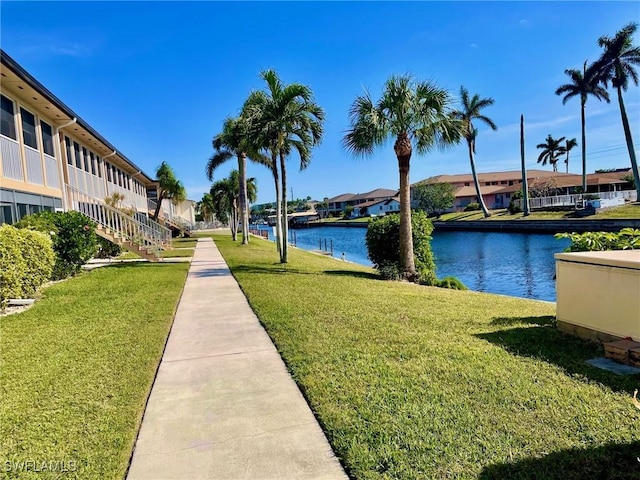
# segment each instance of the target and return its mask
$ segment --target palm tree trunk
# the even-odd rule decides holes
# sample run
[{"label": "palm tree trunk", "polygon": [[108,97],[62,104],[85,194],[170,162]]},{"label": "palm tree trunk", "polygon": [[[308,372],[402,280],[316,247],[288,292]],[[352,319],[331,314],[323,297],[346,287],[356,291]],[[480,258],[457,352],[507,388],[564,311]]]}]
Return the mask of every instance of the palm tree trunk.
[{"label": "palm tree trunk", "polygon": [[286,164],[286,158],[282,150],[280,153],[280,162],[281,182],[282,188],[281,192],[282,198],[282,209],[283,213],[282,218],[282,244],[281,263],[288,263],[288,214],[287,199]]},{"label": "palm tree trunk", "polygon": [[520,136],[521,158],[522,180],[523,196],[522,200],[523,204],[523,217],[529,216],[530,213],[529,208],[528,181],[526,172],[525,157],[525,150],[524,127],[524,115],[521,115],[520,128]]},{"label": "palm tree trunk", "polygon": [[282,259],[282,242],[281,219],[282,215],[281,206],[281,193],[279,175],[278,173],[277,158],[275,154],[272,157],[272,162],[271,166],[273,178],[274,178],[276,195],[276,241],[277,249],[280,259]]},{"label": "palm tree trunk", "polygon": [[484,216],[486,218],[490,217],[491,215],[486,206],[483,199],[476,171],[473,153],[473,147],[472,143],[468,140],[468,147],[469,155],[473,178],[478,200],[478,204],[479,203]]},{"label": "palm tree trunk", "polygon": [[242,245],[245,245],[249,243],[248,221],[247,208],[247,195],[246,172],[246,155],[243,151],[238,154],[239,184],[239,204],[240,220],[242,227]]},{"label": "palm tree trunk", "polygon": [[230,225],[232,237],[232,241],[236,242],[237,238],[238,220],[237,215],[238,217],[237,210],[237,204],[235,200],[235,198],[232,203],[230,218],[231,225]]},{"label": "palm tree trunk", "polygon": [[155,222],[156,221],[158,220],[159,212],[161,207],[162,199],[162,195],[160,195],[158,199],[157,198],[158,201],[152,218]]},{"label": "palm tree trunk", "polygon": [[415,265],[413,246],[410,194],[409,171],[410,173],[410,160],[412,152],[412,147],[410,139],[407,133],[400,133],[397,138],[394,147],[398,162],[399,172],[400,196],[400,214],[399,237],[399,255],[400,267],[403,273],[404,278],[413,282],[418,280]]},{"label": "palm tree trunk", "polygon": [[620,109],[622,122],[625,135],[625,138],[631,162],[632,171],[634,178],[637,195],[637,200],[640,201],[640,173],[639,171],[630,129],[622,94],[622,90],[621,86],[617,86],[618,98]]},{"label": "palm tree trunk", "polygon": [[581,148],[582,156],[582,190],[585,194],[587,190],[586,167],[586,125],[585,114],[586,102],[582,100],[581,111],[581,134],[582,144]]}]

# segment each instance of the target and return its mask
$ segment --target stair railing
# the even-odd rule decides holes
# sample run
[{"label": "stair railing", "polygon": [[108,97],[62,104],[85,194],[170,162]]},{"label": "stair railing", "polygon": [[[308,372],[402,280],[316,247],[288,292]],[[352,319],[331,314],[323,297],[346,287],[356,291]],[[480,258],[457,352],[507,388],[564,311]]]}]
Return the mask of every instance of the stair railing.
[{"label": "stair railing", "polygon": [[130,216],[118,209],[108,205],[101,200],[85,193],[67,184],[66,189],[70,208],[82,213],[104,228],[108,229],[121,238],[158,255],[160,250],[171,246],[171,231],[167,228],[152,220],[145,217],[135,218]]}]

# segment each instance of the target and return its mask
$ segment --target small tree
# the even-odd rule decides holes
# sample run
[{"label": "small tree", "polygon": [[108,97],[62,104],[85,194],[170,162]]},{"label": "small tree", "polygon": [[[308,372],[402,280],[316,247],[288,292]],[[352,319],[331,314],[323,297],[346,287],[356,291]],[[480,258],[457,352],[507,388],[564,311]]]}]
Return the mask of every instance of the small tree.
[{"label": "small tree", "polygon": [[[398,279],[403,277],[400,250],[400,217],[397,213],[373,219],[369,224],[366,235],[366,242],[369,258],[377,269],[385,278]],[[420,284],[435,285],[437,281],[435,270],[435,263],[430,244],[433,225],[424,212],[415,210],[412,214],[412,237],[414,249],[414,260]]]},{"label": "small tree", "polygon": [[431,183],[418,185],[413,188],[413,197],[416,208],[423,210],[430,216],[435,216],[440,217],[444,211],[453,206],[455,195],[455,188],[452,184],[446,183]]}]

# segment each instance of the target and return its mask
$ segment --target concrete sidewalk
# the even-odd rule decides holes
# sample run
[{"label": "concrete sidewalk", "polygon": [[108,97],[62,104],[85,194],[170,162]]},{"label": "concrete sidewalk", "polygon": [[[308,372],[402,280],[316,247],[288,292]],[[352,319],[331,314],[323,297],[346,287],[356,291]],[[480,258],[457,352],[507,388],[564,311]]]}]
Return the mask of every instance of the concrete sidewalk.
[{"label": "concrete sidewalk", "polygon": [[261,480],[347,479],[345,474],[304,398],[290,376],[269,337],[259,323],[213,241],[208,238],[199,240],[169,338],[144,416],[127,478],[131,480],[198,479]]}]

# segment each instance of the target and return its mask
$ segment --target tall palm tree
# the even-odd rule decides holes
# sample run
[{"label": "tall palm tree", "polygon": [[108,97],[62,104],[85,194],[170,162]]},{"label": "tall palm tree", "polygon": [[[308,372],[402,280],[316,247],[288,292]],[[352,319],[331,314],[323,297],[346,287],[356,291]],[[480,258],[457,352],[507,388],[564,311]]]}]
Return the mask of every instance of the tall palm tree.
[{"label": "tall palm tree", "polygon": [[311,89],[304,85],[296,83],[284,85],[275,70],[265,70],[260,75],[267,85],[266,91],[254,92],[247,101],[249,108],[257,114],[252,137],[252,141],[255,146],[267,150],[271,157],[271,167],[277,186],[276,191],[277,201],[277,223],[280,229],[279,237],[280,259],[281,263],[288,263],[287,177],[286,162],[287,158],[295,149],[300,159],[300,170],[304,170],[310,163],[312,148],[320,143],[323,132],[324,111],[315,103]]},{"label": "tall palm tree", "polygon": [[242,225],[242,245],[249,244],[249,221],[247,195],[246,162],[248,158],[254,161],[259,161],[259,155],[250,143],[251,116],[244,109],[239,117],[225,119],[222,132],[216,135],[213,140],[214,153],[209,159],[205,169],[208,179],[212,180],[215,169],[233,157],[237,157],[240,186],[239,195],[239,219]]},{"label": "tall palm tree", "polygon": [[548,163],[547,162],[551,164],[554,172],[557,172],[557,163],[559,155],[565,153],[562,143],[565,139],[565,136],[555,140],[550,133],[546,139],[545,143],[538,144],[535,148],[542,149],[542,151],[536,161],[544,166]]},{"label": "tall palm tree", "polygon": [[[566,139],[565,141],[564,150],[566,154],[565,162],[566,166],[566,173],[569,173],[569,163],[570,151],[577,146],[577,142],[576,138],[572,138],[574,139]],[[583,185],[583,191],[587,191],[586,190]]]},{"label": "tall palm tree", "polygon": [[381,98],[375,104],[368,92],[356,98],[350,108],[350,128],[343,140],[344,147],[354,155],[371,156],[376,147],[384,146],[389,140],[394,140],[394,149],[398,162],[400,190],[400,266],[406,279],[413,281],[417,280],[413,249],[411,218],[410,191],[409,175],[410,171],[410,161],[414,146],[418,154],[424,154],[436,147],[445,147],[459,142],[461,138],[460,122],[451,115],[451,96],[432,82],[415,82],[410,74],[402,76],[392,76],[385,82]]},{"label": "tall palm tree", "polygon": [[617,32],[614,37],[603,36],[599,38],[598,43],[604,50],[602,57],[595,63],[600,81],[608,88],[609,81],[617,91],[621,118],[635,182],[637,194],[640,200],[640,175],[628,119],[623,99],[622,90],[626,91],[630,80],[637,86],[639,82],[638,74],[633,66],[640,65],[640,47],[633,45],[633,35],[638,27],[638,23],[630,23]]},{"label": "tall palm tree", "polygon": [[474,160],[477,130],[472,123],[474,120],[478,120],[485,124],[495,131],[497,127],[491,119],[481,114],[481,110],[494,104],[494,98],[480,98],[477,93],[470,98],[468,90],[462,85],[460,89],[460,94],[462,105],[462,110],[456,110],[453,115],[462,122],[462,132],[467,142],[469,156],[474,183],[478,200],[485,218],[489,218],[490,214],[483,200]]},{"label": "tall palm tree", "polygon": [[157,194],[157,204],[152,219],[157,221],[159,214],[162,202],[165,198],[175,203],[178,203],[186,199],[186,191],[183,185],[176,177],[172,169],[167,162],[163,161],[156,171],[156,178],[158,183]]},{"label": "tall palm tree", "polygon": [[585,60],[582,71],[574,69],[566,69],[564,73],[570,77],[571,83],[561,85],[556,91],[556,95],[564,95],[563,100],[563,106],[570,99],[576,96],[580,96],[581,112],[581,125],[582,143],[581,147],[582,151],[582,189],[585,193],[587,188],[586,175],[586,127],[585,114],[586,104],[589,94],[600,101],[605,100],[608,104],[610,100],[607,91],[599,85],[596,73],[595,63],[588,67]]}]

